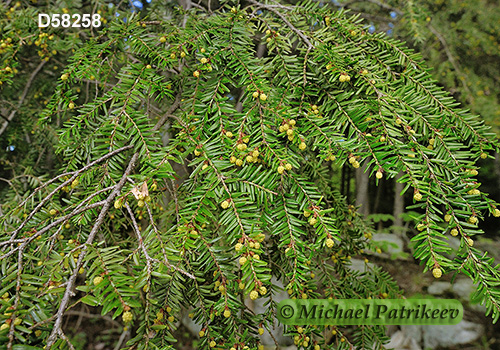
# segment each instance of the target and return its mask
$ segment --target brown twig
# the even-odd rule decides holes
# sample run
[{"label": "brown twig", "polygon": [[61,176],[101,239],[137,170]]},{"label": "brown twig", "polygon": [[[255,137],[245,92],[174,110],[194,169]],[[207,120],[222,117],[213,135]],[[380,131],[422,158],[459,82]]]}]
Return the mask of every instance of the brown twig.
[{"label": "brown twig", "polygon": [[[444,49],[448,59],[460,77],[463,77],[463,74],[460,69],[459,65],[452,54],[450,49],[445,39],[441,34],[434,26],[430,25],[428,27],[433,34],[437,37]],[[470,96],[472,96],[471,92],[469,88],[463,79],[459,79],[468,95],[467,98],[469,99]]]},{"label": "brown twig", "polygon": [[70,217],[77,215],[82,212],[92,209],[99,206],[103,205],[106,201],[98,201],[100,202],[93,203],[88,205],[83,208],[77,209],[70,213],[65,216],[59,218],[39,231],[38,231],[32,236],[27,239],[21,238],[23,239],[13,239],[4,242],[0,242],[0,246],[5,245],[18,243],[22,243],[22,245],[12,249],[8,252],[1,256],[0,257],[1,260],[5,259],[12,255],[18,250],[23,250],[27,244],[28,244],[39,236],[48,231],[52,228],[66,221]]},{"label": "brown twig", "polygon": [[181,100],[181,94],[179,93],[176,97],[172,105],[167,111],[158,121],[153,128],[153,131],[157,131],[164,125],[167,120],[167,119],[172,117],[172,113],[179,107]]},{"label": "brown twig", "polygon": [[111,152],[90,163],[81,169],[76,171],[72,172],[65,173],[55,177],[43,185],[35,189],[32,194],[21,203],[18,208],[22,207],[29,199],[35,195],[38,191],[62,177],[70,175],[74,175],[56,188],[35,207],[26,218],[22,224],[15,230],[11,234],[11,240],[15,238],[20,231],[26,224],[45,203],[56,193],[63,187],[70,183],[81,173],[92,167],[100,162],[117,154],[125,150],[129,149],[133,147],[132,145],[128,145]]},{"label": "brown twig", "polygon": [[7,119],[0,128],[0,135],[4,132],[7,127],[9,123],[15,116],[20,106],[23,104],[29,89],[34,79],[44,65],[45,65],[46,61],[42,61],[35,69],[30,76],[21,95],[17,108],[14,109],[7,118]]},{"label": "brown twig", "polygon": [[261,7],[266,9],[281,18],[282,21],[293,31],[297,34],[308,47],[309,49],[314,48],[314,46],[309,40],[306,35],[285,18],[286,17],[274,8],[276,6],[268,6],[270,5],[260,3],[254,0],[249,0],[249,2],[253,4]]},{"label": "brown twig", "polygon": [[[195,276],[185,271],[174,265],[170,264],[166,255],[166,252],[162,244],[161,247],[164,259],[164,263],[167,267],[172,268],[192,279],[194,280]],[[147,206],[147,209],[150,221],[154,231],[159,240],[160,239],[159,234],[158,228],[156,226],[153,219],[152,213],[149,206]],[[140,237],[140,231],[137,236]]]},{"label": "brown twig", "polygon": [[402,11],[383,2],[376,0],[353,0],[339,5],[343,6],[341,7],[346,7],[346,8],[355,3],[364,2],[368,2],[376,5],[382,8],[396,12],[398,15],[402,15],[403,13]]}]

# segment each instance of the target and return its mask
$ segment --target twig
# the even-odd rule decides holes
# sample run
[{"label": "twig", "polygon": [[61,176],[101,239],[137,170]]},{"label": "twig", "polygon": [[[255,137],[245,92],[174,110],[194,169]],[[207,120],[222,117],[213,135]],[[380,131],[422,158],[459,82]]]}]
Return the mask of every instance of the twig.
[{"label": "twig", "polygon": [[258,2],[254,0],[249,0],[249,2],[253,4],[261,7],[266,9],[281,18],[282,21],[304,41],[308,47],[310,49],[314,48],[314,45],[312,44],[304,33],[297,28],[285,18],[285,16],[278,11],[273,8],[276,6],[271,6],[264,4]]},{"label": "twig", "polygon": [[[70,218],[75,216],[83,211],[88,210],[103,204],[104,201],[97,202],[86,206],[84,209],[79,209],[95,197],[100,194],[107,191],[112,190],[115,186],[109,186],[94,193],[89,196],[81,201],[72,211],[64,216],[59,217],[58,219],[42,229],[43,230],[38,231],[33,235],[28,238],[26,245],[49,229]],[[16,240],[12,237],[7,241],[0,242],[0,247],[6,245],[16,243],[20,243],[26,240],[22,238]],[[7,256],[0,256],[1,260]]]},{"label": "twig", "polygon": [[125,330],[125,326],[124,329],[124,330],[120,336],[120,337],[115,347],[114,346],[114,350],[118,350],[122,347],[121,346],[126,338],[130,333],[130,330]]},{"label": "twig", "polygon": [[[65,316],[76,316],[90,318],[97,318],[105,320],[118,327],[121,327],[121,324],[117,321],[113,319],[113,318],[106,315],[102,316],[101,314],[93,314],[88,312],[73,310],[67,310],[69,311],[65,312]],[[74,328],[78,329],[77,327]]]},{"label": "twig", "polygon": [[[438,30],[431,25],[428,26],[431,31],[438,39],[441,43],[450,62],[454,68],[457,73],[462,77],[463,75],[458,64],[454,58],[447,43],[445,39]],[[471,92],[467,85],[463,79],[459,79],[461,82],[464,88],[467,92],[468,96],[472,96]]]},{"label": "twig", "polygon": [[153,131],[157,131],[164,125],[168,118],[172,117],[172,113],[177,109],[180,104],[181,96],[180,92],[176,97],[172,105],[167,111],[158,121],[153,128]]},{"label": "twig", "polygon": [[72,172],[62,174],[52,179],[43,185],[35,189],[32,194],[21,203],[18,208],[22,207],[24,204],[40,190],[55,181],[64,176],[73,174],[73,176],[69,179],[60,185],[54,190],[45,198],[41,202],[37,207],[32,210],[25,220],[16,230],[11,233],[11,239],[14,239],[15,237],[26,224],[45,203],[58,191],[63,187],[72,182],[78,175],[78,174],[83,172],[100,162],[121,152],[125,150],[129,149],[133,147],[132,145],[128,145],[111,152],[96,160],[90,163],[86,166],[79,170]]},{"label": "twig", "polygon": [[44,65],[45,65],[46,61],[42,61],[35,69],[30,76],[27,82],[19,100],[18,107],[13,110],[7,118],[7,121],[4,122],[0,128],[0,136],[4,132],[7,127],[9,123],[15,116],[19,107],[23,104],[29,89],[35,77]]},{"label": "twig", "polygon": [[60,337],[67,342],[68,346],[69,346],[70,350],[75,350],[75,349],[72,343],[71,342],[66,336],[62,330],[63,329],[59,329],[59,333],[58,331]]},{"label": "twig", "polygon": [[151,275],[152,265],[152,261],[155,262],[159,262],[159,260],[151,258],[146,249],[144,246],[142,237],[136,220],[133,212],[128,203],[129,202],[125,202],[125,207],[129,213],[134,231],[137,235],[139,248],[141,249],[146,259],[146,262],[148,274],[148,280]]},{"label": "twig", "polygon": [[[170,264],[166,255],[166,252],[162,244],[161,246],[162,250],[164,259],[165,260],[164,262],[167,267],[172,268],[192,279],[194,280],[195,276],[185,271],[174,265]],[[154,223],[152,213],[149,207],[147,205],[147,209],[151,224],[155,233],[160,240],[159,234],[159,231]],[[139,234],[140,236],[140,231]]]},{"label": "twig", "polygon": [[93,203],[78,210],[75,210],[67,215],[56,220],[50,224],[46,226],[35,234],[27,239],[24,238],[20,239],[16,239],[3,242],[0,242],[0,246],[5,245],[24,242],[22,245],[12,249],[8,252],[1,256],[0,255],[0,259],[2,260],[8,257],[13,254],[18,250],[23,251],[26,245],[28,244],[39,236],[48,231],[52,228],[66,221],[69,217],[77,215],[82,212],[86,211],[105,204],[106,201],[98,201],[100,202]]},{"label": "twig", "polygon": [[97,219],[90,232],[84,248],[82,249],[76,266],[69,280],[59,307],[55,323],[51,333],[47,340],[46,349],[50,350],[55,341],[56,341],[57,335],[61,335],[61,325],[64,312],[69,302],[71,296],[74,294],[73,289],[79,269],[82,265],[88,249],[105,218],[105,216],[115,198],[120,192],[124,185],[128,176],[132,171],[139,156],[137,152],[135,152],[132,157],[125,172],[113,191],[108,197]]},{"label": "twig", "polygon": [[380,1],[374,0],[353,0],[339,5],[343,7],[348,7],[353,4],[355,3],[364,2],[368,2],[377,5],[382,8],[396,12],[398,15],[402,15],[403,13],[402,11],[387,4]]}]

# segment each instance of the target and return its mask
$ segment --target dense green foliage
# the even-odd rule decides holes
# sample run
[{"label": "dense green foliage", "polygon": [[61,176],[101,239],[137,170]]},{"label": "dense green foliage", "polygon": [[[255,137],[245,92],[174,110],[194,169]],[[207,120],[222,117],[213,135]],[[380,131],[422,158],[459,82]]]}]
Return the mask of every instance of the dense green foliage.
[{"label": "dense green foliage", "polygon": [[[9,345],[25,343],[38,347],[71,347],[62,327],[63,313],[80,305],[100,306],[102,315],[118,316],[132,331],[128,346],[136,348],[170,348],[182,309],[191,307],[193,320],[202,327],[199,346],[217,348],[259,348],[259,327],[271,329],[276,305],[272,297],[280,288],[271,278],[278,279],[293,298],[399,298],[402,294],[387,273],[367,265],[363,273],[348,268],[351,255],[365,258],[377,249],[370,241],[372,230],[336,190],[328,173],[332,166],[357,168],[365,162],[377,180],[404,172],[405,191],[413,193],[419,233],[415,238],[415,254],[434,274],[462,272],[480,284],[474,297],[484,303],[495,321],[500,317],[499,272],[490,258],[473,247],[474,237],[482,233],[477,224],[485,215],[500,216],[499,205],[478,190],[476,160],[498,150],[498,144],[481,119],[457,107],[453,99],[436,85],[420,55],[384,35],[367,33],[357,19],[308,1],[294,6],[260,4],[252,1],[246,8],[230,5],[211,13],[197,7],[186,12],[175,8],[167,12],[160,1],[147,19],[110,20],[104,28],[73,35],[70,30],[43,33],[32,20],[43,7],[2,9],[2,40],[9,43],[2,53],[2,95],[13,97],[29,83],[40,87],[21,115],[22,127],[15,128],[7,140],[20,148],[2,160],[9,186],[2,187],[0,318],[3,325],[0,341]],[[326,343],[324,329],[306,326],[285,328],[301,347],[339,349],[381,347],[386,338],[382,326],[338,329],[333,340]],[[38,72],[18,58],[34,47],[40,48],[42,58],[30,63],[43,69],[45,60],[69,59],[63,71],[42,70],[41,75],[57,85],[33,78]],[[54,91],[36,125],[30,124],[27,111],[41,111],[36,94],[44,94]],[[254,314],[246,298],[265,300],[266,313]],[[454,252],[448,243],[450,234],[460,239],[460,248]],[[112,14],[104,4],[95,3],[102,13]],[[14,158],[21,149],[26,152],[21,163]],[[26,73],[22,79],[14,79],[15,69]],[[27,134],[30,140],[23,146],[20,141]]]},{"label": "dense green foliage", "polygon": [[489,0],[442,0],[426,1],[422,0],[400,1],[395,0],[383,1],[346,1],[338,1],[339,6],[346,6],[351,10],[359,12],[366,18],[368,23],[373,23],[376,30],[386,31],[395,37],[405,41],[421,53],[429,67],[433,67],[433,76],[459,101],[484,118],[487,124],[492,125],[498,134],[500,110],[499,98],[500,84],[500,25],[499,21],[500,9],[498,2]]}]

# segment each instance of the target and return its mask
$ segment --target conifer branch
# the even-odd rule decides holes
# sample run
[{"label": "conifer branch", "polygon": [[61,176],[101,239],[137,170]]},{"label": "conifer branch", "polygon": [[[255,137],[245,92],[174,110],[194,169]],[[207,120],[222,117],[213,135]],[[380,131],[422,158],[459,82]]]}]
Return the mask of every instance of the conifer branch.
[{"label": "conifer branch", "polygon": [[82,249],[75,267],[66,287],[64,295],[59,305],[56,320],[46,345],[48,350],[50,350],[55,341],[57,336],[60,335],[63,316],[71,296],[74,294],[73,290],[78,272],[82,265],[89,246],[92,244],[93,240],[104,220],[105,216],[116,196],[118,195],[125,184],[127,178],[134,168],[139,157],[139,153],[134,153],[131,158],[127,167],[122,177],[106,200],[93,227],[89,234],[84,247]]}]

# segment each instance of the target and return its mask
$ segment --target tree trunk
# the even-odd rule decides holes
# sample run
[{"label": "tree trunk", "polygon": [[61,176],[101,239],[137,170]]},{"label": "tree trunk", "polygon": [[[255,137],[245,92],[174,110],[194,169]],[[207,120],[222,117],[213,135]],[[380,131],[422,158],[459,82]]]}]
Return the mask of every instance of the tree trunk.
[{"label": "tree trunk", "polygon": [[356,206],[361,206],[358,212],[366,217],[369,213],[369,175],[366,171],[368,161],[363,166],[357,169],[355,173],[356,181]]},{"label": "tree trunk", "polygon": [[495,156],[494,167],[498,185],[500,188],[500,154],[496,153],[495,152]]},{"label": "tree trunk", "polygon": [[404,174],[401,172],[397,176],[395,185],[394,206],[393,210],[394,222],[395,227],[394,232],[399,233],[403,233],[403,220],[402,215],[404,212],[404,197],[400,195],[404,188],[404,184],[397,182],[397,180]]}]

